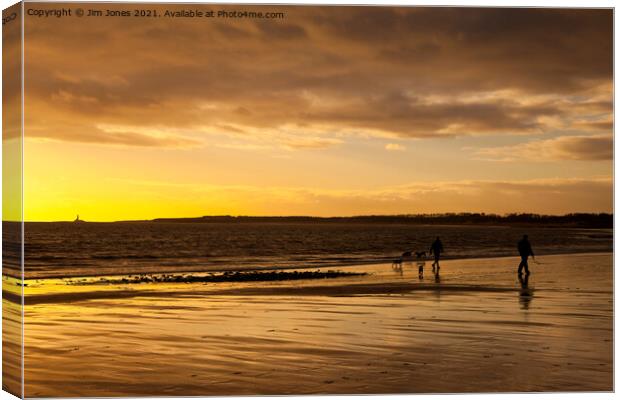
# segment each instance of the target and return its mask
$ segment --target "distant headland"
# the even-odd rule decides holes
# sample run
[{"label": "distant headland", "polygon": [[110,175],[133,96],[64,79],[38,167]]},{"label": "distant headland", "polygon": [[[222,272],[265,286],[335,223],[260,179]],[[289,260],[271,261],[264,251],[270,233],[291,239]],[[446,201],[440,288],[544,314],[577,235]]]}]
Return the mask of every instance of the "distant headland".
[{"label": "distant headland", "polygon": [[195,217],[191,218],[160,218],[148,220],[118,221],[123,222],[185,223],[359,223],[370,224],[374,223],[456,225],[531,225],[560,226],[590,228],[613,228],[613,214],[607,213],[573,213],[562,215],[546,215],[527,213],[517,213],[501,215],[497,214],[475,213],[437,213],[433,214],[372,215],[337,217],[291,216],[232,216],[228,215]]}]

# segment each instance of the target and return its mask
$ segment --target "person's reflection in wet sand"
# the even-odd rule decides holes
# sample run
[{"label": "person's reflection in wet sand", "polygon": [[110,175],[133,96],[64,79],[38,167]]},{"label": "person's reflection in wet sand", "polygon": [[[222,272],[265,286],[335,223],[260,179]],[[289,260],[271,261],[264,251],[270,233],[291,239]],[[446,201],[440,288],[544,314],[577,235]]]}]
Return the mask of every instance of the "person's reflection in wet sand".
[{"label": "person's reflection in wet sand", "polygon": [[529,288],[529,274],[524,275],[526,276],[518,275],[519,282],[521,286],[519,293],[519,301],[521,309],[528,310],[533,297],[533,290]]},{"label": "person's reflection in wet sand", "polygon": [[438,267],[435,272],[435,276],[434,274],[435,279],[435,283],[439,283],[441,282],[440,278],[439,269]]}]

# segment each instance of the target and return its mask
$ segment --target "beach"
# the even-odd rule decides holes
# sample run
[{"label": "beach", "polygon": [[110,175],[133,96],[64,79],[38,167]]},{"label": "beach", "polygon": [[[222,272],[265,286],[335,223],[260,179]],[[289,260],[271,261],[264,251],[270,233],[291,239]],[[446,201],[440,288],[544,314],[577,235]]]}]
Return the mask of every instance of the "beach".
[{"label": "beach", "polygon": [[26,397],[85,396],[304,394],[586,391],[613,391],[612,360],[613,273],[611,253],[540,256],[529,268],[533,271],[526,286],[516,278],[516,257],[443,261],[439,279],[432,273],[430,262],[425,263],[423,279],[419,279],[417,263],[404,263],[401,271],[389,264],[350,266],[339,270],[364,272],[368,274],[330,279],[268,282],[156,283],[85,285],[49,280],[29,281],[25,291],[25,393]]}]

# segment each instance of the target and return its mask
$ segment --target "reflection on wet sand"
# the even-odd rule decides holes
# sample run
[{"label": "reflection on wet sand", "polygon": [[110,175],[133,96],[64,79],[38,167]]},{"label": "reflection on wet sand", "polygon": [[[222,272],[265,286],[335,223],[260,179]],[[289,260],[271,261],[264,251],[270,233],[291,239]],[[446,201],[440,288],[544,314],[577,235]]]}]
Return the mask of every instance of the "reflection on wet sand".
[{"label": "reflection on wet sand", "polygon": [[525,310],[529,309],[531,302],[533,298],[533,294],[534,290],[529,287],[529,282],[530,274],[525,274],[525,276],[519,274],[518,276],[519,282],[521,286],[521,290],[519,292],[519,301],[521,308]]},{"label": "reflection on wet sand", "polygon": [[[594,255],[547,256],[544,269],[534,268],[528,281],[514,285],[514,258],[445,261],[439,271],[421,282],[414,263],[395,272],[389,264],[356,266],[349,269],[366,275],[306,281],[188,283],[160,282],[90,285],[71,285],[60,281],[31,281],[26,288],[26,397],[78,396],[191,395],[397,393],[431,393],[448,392],[612,390],[612,257],[611,253]],[[537,294],[544,293],[545,301],[523,313],[523,303],[515,304],[515,294],[528,305],[535,283]]]}]

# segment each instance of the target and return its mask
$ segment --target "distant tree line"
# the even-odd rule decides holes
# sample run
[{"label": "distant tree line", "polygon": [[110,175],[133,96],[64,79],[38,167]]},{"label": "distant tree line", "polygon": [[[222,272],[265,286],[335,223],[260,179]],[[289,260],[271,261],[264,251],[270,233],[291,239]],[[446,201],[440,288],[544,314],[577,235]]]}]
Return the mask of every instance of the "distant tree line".
[{"label": "distant tree line", "polygon": [[339,217],[284,216],[207,216],[195,218],[159,218],[151,221],[156,222],[201,223],[380,223],[411,224],[460,225],[519,225],[530,224],[554,226],[566,226],[590,228],[613,228],[613,214],[605,213],[574,213],[562,215],[545,215],[529,213],[514,213],[505,215],[481,213],[437,213],[433,214],[374,215]]}]

